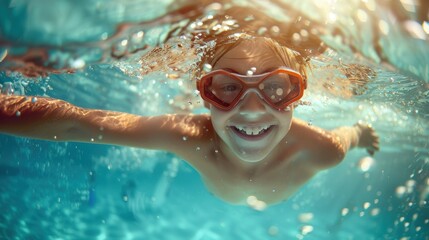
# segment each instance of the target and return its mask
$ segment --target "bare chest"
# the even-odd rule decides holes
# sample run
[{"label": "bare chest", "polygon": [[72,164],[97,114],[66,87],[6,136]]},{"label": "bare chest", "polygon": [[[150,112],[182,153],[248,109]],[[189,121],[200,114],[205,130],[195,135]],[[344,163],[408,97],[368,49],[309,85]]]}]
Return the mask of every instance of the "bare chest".
[{"label": "bare chest", "polygon": [[293,164],[280,164],[274,167],[260,170],[255,172],[249,171],[243,171],[243,169],[234,169],[233,167],[215,166],[209,172],[201,174],[204,182],[210,192],[222,199],[228,202],[236,204],[248,204],[253,198],[268,204],[278,203],[285,200],[295,193],[299,187],[309,180],[311,176],[300,175],[296,174],[299,169]]}]

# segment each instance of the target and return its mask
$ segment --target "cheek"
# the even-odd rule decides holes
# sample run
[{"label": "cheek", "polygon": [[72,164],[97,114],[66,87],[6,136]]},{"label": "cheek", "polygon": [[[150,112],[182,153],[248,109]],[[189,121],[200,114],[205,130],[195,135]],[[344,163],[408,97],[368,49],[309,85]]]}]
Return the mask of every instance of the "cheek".
[{"label": "cheek", "polygon": [[292,109],[290,112],[284,113],[280,113],[276,114],[277,116],[277,117],[283,126],[288,130],[290,129],[292,122],[293,116]]},{"label": "cheek", "polygon": [[211,105],[208,105],[209,110],[210,108],[211,118],[212,124],[216,131],[217,131],[224,128],[229,117],[227,116],[229,116],[228,112],[222,111]]}]

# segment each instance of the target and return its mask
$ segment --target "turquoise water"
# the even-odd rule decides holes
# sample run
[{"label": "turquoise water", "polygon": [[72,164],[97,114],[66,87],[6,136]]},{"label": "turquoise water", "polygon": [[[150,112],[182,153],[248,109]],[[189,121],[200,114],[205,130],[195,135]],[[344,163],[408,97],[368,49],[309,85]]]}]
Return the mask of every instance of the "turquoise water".
[{"label": "turquoise water", "polygon": [[[325,53],[311,60],[314,66],[309,81],[309,88],[303,100],[309,104],[297,107],[296,116],[318,126],[328,128],[354,124],[358,119],[371,123],[380,135],[381,151],[371,158],[362,150],[352,150],[340,165],[319,174],[287,201],[260,211],[244,206],[235,206],[222,202],[207,191],[195,170],[172,154],[141,149],[74,143],[57,143],[0,135],[0,239],[294,239],[428,239],[429,230],[429,149],[429,70],[428,23],[418,18],[421,7],[402,1],[300,1],[232,1],[232,4],[257,7],[289,24],[289,15],[297,12],[320,25],[322,38],[329,48]],[[172,62],[180,69],[186,69],[196,57],[176,46],[190,44],[179,36],[166,42],[167,34],[175,25],[170,23],[188,17],[172,14],[178,7],[169,1],[78,1],[16,0],[0,2],[0,59],[5,56],[0,65],[0,81],[2,92],[60,98],[82,107],[105,109],[147,115],[181,112],[204,112],[187,73],[177,72],[166,66]],[[366,84],[347,81],[342,71],[353,64],[366,67],[363,71],[373,73]],[[153,56],[147,56],[151,49],[165,43],[164,50]],[[156,66],[144,76],[141,66]],[[27,54],[27,63],[12,59]]]}]

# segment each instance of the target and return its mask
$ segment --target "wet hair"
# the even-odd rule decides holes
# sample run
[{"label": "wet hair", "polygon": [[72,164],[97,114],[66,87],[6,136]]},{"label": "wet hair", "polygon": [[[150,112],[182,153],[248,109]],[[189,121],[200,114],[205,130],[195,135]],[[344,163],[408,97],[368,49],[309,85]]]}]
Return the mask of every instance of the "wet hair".
[{"label": "wet hair", "polygon": [[[207,0],[195,1],[179,1],[174,2],[169,10],[173,15],[172,19],[180,19],[171,25],[170,30],[166,35],[162,48],[168,47],[176,39],[186,39],[191,43],[185,47],[181,44],[182,53],[172,56],[166,52],[160,53],[160,47],[156,48],[143,57],[143,67],[148,72],[160,69],[162,65],[172,65],[176,66],[177,62],[186,62],[184,58],[189,58],[189,53],[196,54],[196,59],[191,69],[186,71],[192,74],[192,78],[197,78],[205,72],[204,67],[206,63],[212,66],[225,54],[244,41],[254,38],[263,38],[267,47],[272,49],[273,53],[283,61],[286,66],[298,71],[304,76],[307,76],[306,71],[309,66],[310,57],[322,53],[326,48],[318,35],[319,26],[305,17],[301,12],[281,2],[274,0],[283,14],[283,18],[258,8],[247,6],[241,6],[229,0],[221,0],[215,3]],[[148,66],[147,62],[152,62],[153,55],[158,58],[156,67]],[[159,60],[160,55],[165,57]]]},{"label": "wet hair", "polygon": [[227,53],[234,48],[245,41],[252,41],[252,39],[258,38],[262,39],[264,44],[283,62],[284,66],[288,67],[295,70],[299,72],[304,76],[306,76],[306,69],[308,66],[308,62],[304,59],[300,53],[284,46],[282,46],[277,42],[271,38],[261,37],[254,37],[247,34],[235,34],[237,38],[233,41],[221,42],[216,45],[211,51],[211,53],[206,54],[206,56],[200,64],[209,64],[214,67],[220,59]]},{"label": "wet hair", "polygon": [[213,67],[222,56],[244,41],[254,38],[263,38],[266,45],[269,48],[281,59],[286,66],[298,71],[304,76],[307,76],[306,71],[309,67],[309,60],[311,56],[318,55],[323,52],[326,48],[318,36],[318,26],[306,19],[297,11],[289,8],[288,15],[289,21],[287,22],[273,18],[270,14],[255,8],[238,6],[229,6],[225,3],[220,10],[210,11],[210,5],[207,5],[204,14],[197,18],[192,19],[185,28],[191,32],[196,48],[202,52],[200,60],[196,65],[197,69],[196,74],[198,77],[198,71],[207,63]]}]

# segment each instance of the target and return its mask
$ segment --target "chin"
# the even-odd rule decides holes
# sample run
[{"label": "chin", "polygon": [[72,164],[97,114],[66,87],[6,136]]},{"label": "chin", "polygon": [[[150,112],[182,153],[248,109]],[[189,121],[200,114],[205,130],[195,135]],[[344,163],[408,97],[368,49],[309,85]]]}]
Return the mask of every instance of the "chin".
[{"label": "chin", "polygon": [[269,152],[252,152],[238,151],[240,152],[235,152],[236,156],[242,161],[248,163],[257,163],[263,161],[269,154]]}]

